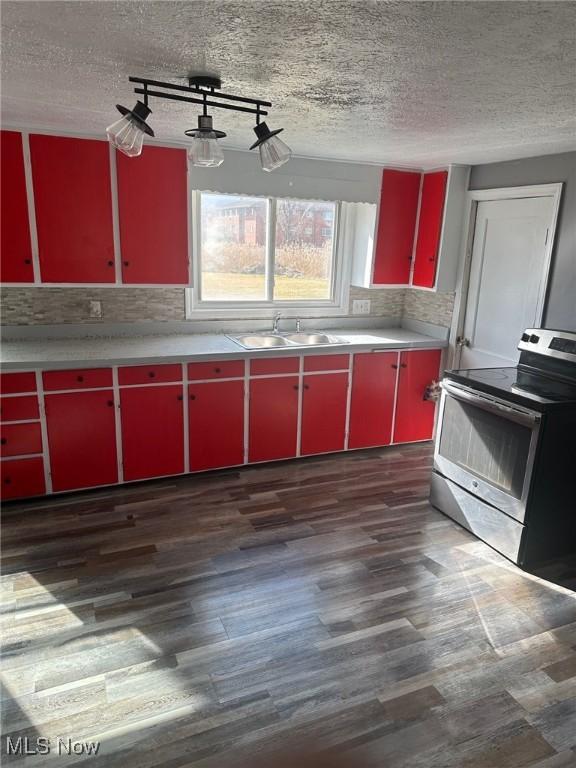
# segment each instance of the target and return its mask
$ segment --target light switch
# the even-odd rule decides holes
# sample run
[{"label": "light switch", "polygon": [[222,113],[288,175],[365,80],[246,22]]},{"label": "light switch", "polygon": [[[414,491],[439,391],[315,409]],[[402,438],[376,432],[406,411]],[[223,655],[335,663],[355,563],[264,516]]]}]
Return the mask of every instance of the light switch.
[{"label": "light switch", "polygon": [[352,312],[354,315],[363,314],[370,314],[370,309],[371,301],[368,299],[361,300],[353,300],[352,305]]},{"label": "light switch", "polygon": [[89,300],[89,317],[91,318],[102,319],[102,302],[99,300]]}]

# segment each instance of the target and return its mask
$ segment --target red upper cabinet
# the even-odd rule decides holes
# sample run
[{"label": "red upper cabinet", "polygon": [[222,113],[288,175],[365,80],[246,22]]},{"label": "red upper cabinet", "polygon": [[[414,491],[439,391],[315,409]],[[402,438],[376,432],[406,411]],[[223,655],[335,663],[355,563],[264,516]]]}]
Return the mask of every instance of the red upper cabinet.
[{"label": "red upper cabinet", "polygon": [[190,470],[195,471],[243,464],[244,458],[244,380],[193,383],[189,385],[189,398],[188,402],[189,422]]},{"label": "red upper cabinet", "polygon": [[43,283],[115,283],[114,248],[109,145],[102,141],[41,135],[30,135],[30,146],[41,278]]},{"label": "red upper cabinet", "polygon": [[120,153],[116,152],[120,236],[123,282],[135,284],[189,284],[188,247],[188,216],[186,151],[181,149],[145,146],[141,157],[129,158]]},{"label": "red upper cabinet", "polygon": [[348,384],[348,372],[320,375],[309,375],[304,377],[304,387],[302,407],[301,440],[301,451],[303,455],[344,450],[345,441],[346,415]]},{"label": "red upper cabinet", "polygon": [[33,282],[34,278],[33,273],[32,258],[22,138],[20,132],[0,131],[0,169],[1,185],[0,212],[2,224],[0,232],[1,257],[0,268],[0,278],[2,282]]},{"label": "red upper cabinet", "polygon": [[87,390],[70,393],[46,394],[45,403],[52,482],[54,491],[61,491],[117,483],[116,421],[112,390]]},{"label": "red upper cabinet", "polygon": [[394,352],[356,353],[354,357],[349,432],[349,448],[358,448],[385,445],[390,443],[394,408],[394,399],[398,365],[398,354]]},{"label": "red upper cabinet", "polygon": [[399,443],[432,439],[433,434],[435,414],[435,402],[424,399],[426,389],[431,382],[438,379],[441,359],[441,350],[413,350],[401,353],[394,433],[394,442]]},{"label": "red upper cabinet", "polygon": [[178,474],[184,472],[184,431],[183,408],[183,387],[180,383],[172,385],[132,387],[120,389],[124,480],[132,480]]},{"label": "red upper cabinet", "polygon": [[424,174],[422,189],[414,268],[412,279],[412,285],[430,288],[434,287],[436,276],[437,263],[442,227],[446,188],[448,175],[447,171],[438,171]]},{"label": "red upper cabinet", "polygon": [[250,462],[266,461],[294,457],[297,450],[298,394],[299,386],[297,376],[279,377],[259,378],[250,380],[249,427],[249,458]]},{"label": "red upper cabinet", "polygon": [[384,169],[382,176],[382,183],[372,284],[407,284],[409,280],[419,195],[421,176],[420,172],[413,172]]}]

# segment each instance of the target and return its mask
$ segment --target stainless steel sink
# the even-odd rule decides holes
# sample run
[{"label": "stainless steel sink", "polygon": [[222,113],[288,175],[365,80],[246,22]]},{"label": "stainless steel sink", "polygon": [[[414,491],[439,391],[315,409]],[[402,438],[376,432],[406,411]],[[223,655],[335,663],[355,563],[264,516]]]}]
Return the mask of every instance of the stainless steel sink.
[{"label": "stainless steel sink", "polygon": [[236,336],[229,336],[229,338],[244,348],[249,349],[290,348],[296,347],[325,346],[348,343],[347,341],[338,337],[322,333],[302,333],[304,332],[279,334],[271,333],[259,333],[247,334]]},{"label": "stainless steel sink", "polygon": [[289,342],[283,337],[276,335],[253,334],[235,337],[228,337],[230,338],[242,346],[248,349],[256,349],[265,348],[284,347],[289,346]]},{"label": "stainless steel sink", "polygon": [[339,343],[345,343],[336,337],[332,337],[326,334],[318,333],[295,333],[293,334],[286,334],[286,338],[292,343],[300,345],[321,345]]}]

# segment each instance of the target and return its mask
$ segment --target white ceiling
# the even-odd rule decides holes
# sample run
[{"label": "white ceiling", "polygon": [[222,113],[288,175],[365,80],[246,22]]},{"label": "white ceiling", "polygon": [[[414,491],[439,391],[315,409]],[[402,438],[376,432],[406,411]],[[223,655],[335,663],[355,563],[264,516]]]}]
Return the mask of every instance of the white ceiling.
[{"label": "white ceiling", "polygon": [[[576,149],[576,2],[393,2],[322,0],[223,0],[166,2],[2,2],[2,106],[4,124],[100,135],[115,118],[115,102],[132,106],[134,99],[127,77],[133,75],[182,82],[191,71],[207,71],[221,75],[225,91],[273,101],[269,126],[286,128],[283,135],[296,154],[368,162],[431,166],[449,162],[479,163]],[[197,109],[189,105],[151,100],[151,123],[159,140],[182,140],[184,129],[195,126]],[[224,146],[243,149],[253,141],[250,116],[221,111],[215,115],[215,126],[229,133]]]}]

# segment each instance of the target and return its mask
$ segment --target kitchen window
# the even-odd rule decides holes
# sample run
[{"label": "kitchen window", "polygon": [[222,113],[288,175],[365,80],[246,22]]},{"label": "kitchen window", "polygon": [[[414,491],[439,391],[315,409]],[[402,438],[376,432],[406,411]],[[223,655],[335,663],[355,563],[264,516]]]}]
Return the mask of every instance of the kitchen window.
[{"label": "kitchen window", "polygon": [[339,202],[313,201],[283,198],[269,198],[207,192],[192,192],[194,287],[188,292],[188,316],[208,315],[265,316],[270,309],[311,315],[334,314],[342,311],[347,303],[347,288],[345,284],[343,259],[338,248]]}]

